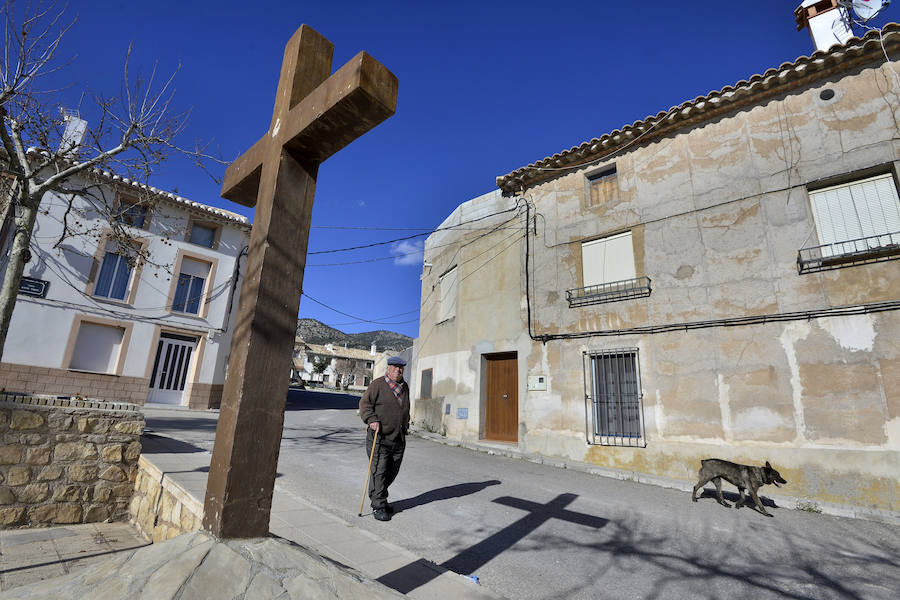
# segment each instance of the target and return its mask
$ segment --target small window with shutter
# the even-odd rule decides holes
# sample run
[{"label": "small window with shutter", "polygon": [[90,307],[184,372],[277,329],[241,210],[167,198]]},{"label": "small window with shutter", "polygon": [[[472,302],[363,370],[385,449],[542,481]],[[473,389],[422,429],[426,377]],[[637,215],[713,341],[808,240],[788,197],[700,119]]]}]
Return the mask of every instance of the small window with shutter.
[{"label": "small window with shutter", "polygon": [[614,165],[598,172],[588,175],[587,180],[588,193],[587,194],[587,207],[593,207],[611,204],[617,201],[618,197],[618,187],[616,167]]}]

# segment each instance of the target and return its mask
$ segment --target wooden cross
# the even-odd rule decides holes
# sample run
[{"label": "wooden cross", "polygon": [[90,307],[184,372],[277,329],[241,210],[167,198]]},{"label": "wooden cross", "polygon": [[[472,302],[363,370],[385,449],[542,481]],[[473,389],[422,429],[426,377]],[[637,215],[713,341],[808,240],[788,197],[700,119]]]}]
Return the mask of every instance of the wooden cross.
[{"label": "wooden cross", "polygon": [[288,384],[289,365],[293,348],[318,164],[395,113],[398,82],[393,74],[363,51],[329,77],[334,45],[311,28],[303,24],[286,45],[270,130],[226,170],[221,196],[247,206],[256,206],[244,279],[242,287],[205,498],[203,527],[218,538],[267,537]]}]

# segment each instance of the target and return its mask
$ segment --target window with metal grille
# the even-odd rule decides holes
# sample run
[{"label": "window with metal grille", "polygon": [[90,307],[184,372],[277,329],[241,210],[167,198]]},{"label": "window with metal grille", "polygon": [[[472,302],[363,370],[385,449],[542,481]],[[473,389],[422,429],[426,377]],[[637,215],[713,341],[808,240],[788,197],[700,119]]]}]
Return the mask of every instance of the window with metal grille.
[{"label": "window with metal grille", "polygon": [[801,273],[900,258],[900,201],[892,174],[888,173],[809,192],[812,210],[820,245],[801,249],[798,254],[798,268]]},{"label": "window with metal grille", "polygon": [[567,290],[566,295],[570,308],[593,304],[617,301],[650,296],[650,278],[636,276],[632,236],[631,231],[622,233],[582,243],[582,279],[583,287]]},{"label": "window with metal grille", "polygon": [[642,395],[640,383],[638,353],[637,349],[618,350],[584,353],[584,367],[586,410],[586,430],[588,443],[607,445],[644,447],[646,443],[643,428],[643,416]]}]

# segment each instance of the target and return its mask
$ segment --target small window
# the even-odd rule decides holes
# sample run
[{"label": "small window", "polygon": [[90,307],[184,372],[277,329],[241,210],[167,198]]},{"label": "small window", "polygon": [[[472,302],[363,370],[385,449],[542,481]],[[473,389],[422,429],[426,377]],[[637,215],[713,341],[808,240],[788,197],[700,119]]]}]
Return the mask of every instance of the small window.
[{"label": "small window", "polygon": [[116,372],[116,368],[125,332],[125,328],[82,321],[79,327],[69,366],[70,369],[112,374]]},{"label": "small window", "polygon": [[118,222],[140,229],[144,229],[147,223],[148,211],[148,206],[137,201],[125,198],[119,200],[119,206],[115,218]]},{"label": "small window", "polygon": [[583,283],[585,287],[592,286],[635,278],[635,270],[631,231],[588,242],[582,243]]},{"label": "small window", "polygon": [[370,377],[366,376],[364,378],[364,386],[368,386],[370,383]]},{"label": "small window", "polygon": [[800,273],[900,258],[900,201],[892,174],[884,174],[809,192],[814,221],[819,239],[819,246],[801,249],[798,258]]},{"label": "small window", "polygon": [[597,173],[592,174],[588,176],[588,206],[592,207],[615,202],[618,197],[618,192],[617,173],[614,165]]},{"label": "small window", "polygon": [[456,312],[457,290],[458,284],[457,267],[455,266],[439,278],[439,305],[438,322],[443,322],[455,316]]},{"label": "small window", "polygon": [[421,372],[421,384],[420,388],[421,392],[421,399],[430,399],[432,396],[432,381],[433,369],[426,369]]},{"label": "small window", "polygon": [[184,257],[182,261],[174,298],[172,306],[173,311],[195,314],[199,314],[202,303],[206,281],[209,274],[210,264]]},{"label": "small window", "polygon": [[188,240],[191,243],[210,248],[214,247],[217,230],[214,226],[197,223],[192,223]]},{"label": "small window", "polygon": [[639,373],[638,353],[636,349],[624,349],[585,354],[584,373],[586,387],[589,391],[587,399],[591,408],[589,412],[592,423],[593,443],[605,445],[644,446],[642,396]]},{"label": "small window", "polygon": [[365,364],[365,368],[368,369],[372,369],[373,367],[373,362],[369,361],[368,360]]},{"label": "small window", "polygon": [[650,296],[650,281],[648,277],[637,277],[632,242],[632,235],[630,231],[600,239],[584,242],[581,247],[582,257],[582,288],[567,290],[566,295],[570,308],[585,305]]},{"label": "small window", "polygon": [[113,242],[109,242],[103,258],[93,293],[96,296],[109,298],[124,301],[128,295],[129,285],[132,278],[133,268],[130,263],[134,258],[121,253],[119,245]]}]

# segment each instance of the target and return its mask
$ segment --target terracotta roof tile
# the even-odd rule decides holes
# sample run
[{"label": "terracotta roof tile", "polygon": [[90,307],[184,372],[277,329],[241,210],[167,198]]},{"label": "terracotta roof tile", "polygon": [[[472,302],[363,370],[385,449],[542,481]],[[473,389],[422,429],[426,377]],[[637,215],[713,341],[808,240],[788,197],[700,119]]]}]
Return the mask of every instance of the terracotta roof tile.
[{"label": "terracotta roof tile", "polygon": [[195,202],[172,193],[118,175],[110,172],[98,169],[92,169],[93,174],[108,180],[119,183],[137,189],[142,190],[165,201],[215,217],[249,229],[250,223],[248,218],[233,212]]},{"label": "terracotta roof tile", "polygon": [[861,38],[851,38],[846,44],[833,46],[827,51],[816,51],[810,56],[801,56],[792,62],[785,62],[777,68],[770,68],[764,72],[687,101],[628,125],[515,170],[496,179],[497,186],[506,193],[518,192],[523,188],[556,176],[561,171],[568,171],[587,166],[628,147],[637,140],[648,141],[688,125],[711,119],[724,112],[733,110],[799,86],[809,84],[837,72],[842,72],[856,65],[884,58],[880,37],[889,52],[900,48],[900,24],[890,22],[880,30],[871,30]]}]

